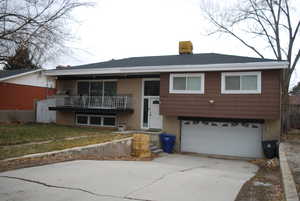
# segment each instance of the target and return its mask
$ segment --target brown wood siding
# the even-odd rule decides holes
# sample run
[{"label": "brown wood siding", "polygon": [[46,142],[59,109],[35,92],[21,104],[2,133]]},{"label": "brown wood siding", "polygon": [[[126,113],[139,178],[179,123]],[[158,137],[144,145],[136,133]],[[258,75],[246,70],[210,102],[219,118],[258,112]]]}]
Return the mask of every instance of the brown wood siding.
[{"label": "brown wood siding", "polygon": [[[160,107],[160,114],[168,116],[185,116],[189,117],[232,118],[261,119],[278,119],[280,112],[280,78],[281,70],[268,70],[266,71],[262,71],[262,89],[261,94],[221,94],[221,72],[205,72],[205,94],[169,94],[169,73],[162,73],[160,77],[160,98],[161,102]],[[214,100],[215,104],[210,104],[208,100]]]}]

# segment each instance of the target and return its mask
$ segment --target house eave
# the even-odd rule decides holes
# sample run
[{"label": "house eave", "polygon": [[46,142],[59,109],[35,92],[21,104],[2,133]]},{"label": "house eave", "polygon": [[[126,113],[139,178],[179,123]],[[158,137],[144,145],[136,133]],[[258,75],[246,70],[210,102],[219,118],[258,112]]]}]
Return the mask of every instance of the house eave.
[{"label": "house eave", "polygon": [[30,71],[14,75],[1,78],[0,77],[0,81],[3,81],[15,78],[24,76],[30,74],[38,72],[43,71],[43,69],[38,69],[36,70]]},{"label": "house eave", "polygon": [[124,67],[102,68],[95,68],[77,69],[49,70],[43,72],[47,76],[52,76],[73,75],[92,75],[90,74],[96,75],[103,74],[101,75],[110,74],[119,74],[142,73],[151,73],[174,72],[194,72],[217,71],[238,71],[259,70],[282,69],[288,68],[288,62],[283,61],[275,62],[263,62],[241,63],[236,63],[216,64],[194,65],[177,65],[155,66],[150,66],[128,67]]}]

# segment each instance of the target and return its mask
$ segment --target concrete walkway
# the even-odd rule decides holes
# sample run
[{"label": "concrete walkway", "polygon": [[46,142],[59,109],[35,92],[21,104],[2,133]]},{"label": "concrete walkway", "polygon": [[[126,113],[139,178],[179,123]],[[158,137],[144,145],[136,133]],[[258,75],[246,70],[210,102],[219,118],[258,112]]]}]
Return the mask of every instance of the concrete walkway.
[{"label": "concrete walkway", "polygon": [[16,200],[37,201],[43,200],[46,201],[61,201],[65,200],[80,201],[92,201],[96,200],[105,201],[131,201],[129,200],[150,201],[233,201],[238,193],[242,185],[254,175],[258,169],[256,166],[244,161],[237,161],[214,159],[175,154],[162,157],[149,162],[133,161],[77,161],[67,162],[6,172],[0,174],[0,201]]},{"label": "concrete walkway", "polygon": [[[293,140],[295,141],[286,142],[284,143],[287,160],[290,169],[293,177],[293,181],[291,181],[295,184],[296,192],[296,196],[298,192],[298,201],[300,198],[300,159],[299,155],[300,151],[300,141]],[[295,195],[294,197],[296,197]],[[295,200],[297,200],[296,198]]]}]

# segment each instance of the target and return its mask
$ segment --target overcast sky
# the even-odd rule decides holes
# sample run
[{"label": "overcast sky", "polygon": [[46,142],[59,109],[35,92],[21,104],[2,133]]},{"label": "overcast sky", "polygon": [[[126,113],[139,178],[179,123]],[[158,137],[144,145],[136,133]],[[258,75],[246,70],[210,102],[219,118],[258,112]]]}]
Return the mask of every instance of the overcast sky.
[{"label": "overcast sky", "polygon": [[[72,25],[72,32],[76,38],[73,42],[69,42],[68,45],[72,50],[72,54],[62,56],[55,61],[47,64],[46,68],[54,68],[58,65],[76,65],[115,59],[130,57],[162,55],[171,55],[178,54],[178,42],[184,40],[188,40],[192,41],[194,48],[194,53],[209,53],[209,52],[258,57],[256,55],[237,41],[228,36],[208,36],[207,34],[211,28],[209,24],[202,15],[200,7],[200,0],[99,0],[94,8],[81,8],[72,14],[79,23]],[[299,64],[297,70],[292,79],[293,86],[300,78]]]}]

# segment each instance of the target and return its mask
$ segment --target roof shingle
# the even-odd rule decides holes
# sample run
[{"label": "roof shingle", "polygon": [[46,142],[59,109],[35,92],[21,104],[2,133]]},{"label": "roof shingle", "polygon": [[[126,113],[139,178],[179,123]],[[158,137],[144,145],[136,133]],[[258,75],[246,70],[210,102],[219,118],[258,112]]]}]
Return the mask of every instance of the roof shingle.
[{"label": "roof shingle", "polygon": [[155,66],[178,65],[201,65],[210,64],[233,63],[240,63],[263,62],[267,62],[278,61],[271,59],[266,59],[250,57],[238,56],[221,54],[211,53],[202,53],[204,54],[176,55],[158,56],[136,57],[127,58],[123,59],[113,60],[102,62],[87,64],[69,67],[72,69],[76,69],[99,68],[113,68],[128,67],[151,66]]}]

